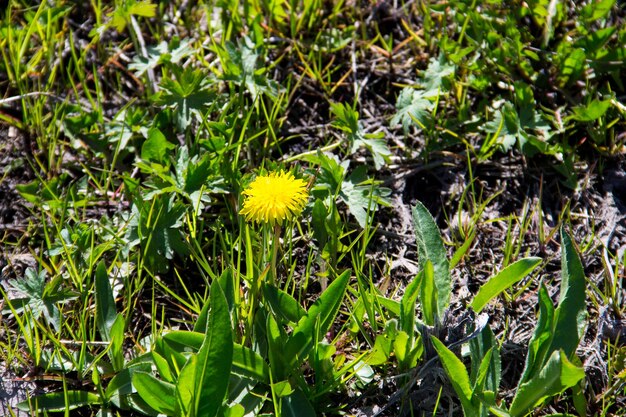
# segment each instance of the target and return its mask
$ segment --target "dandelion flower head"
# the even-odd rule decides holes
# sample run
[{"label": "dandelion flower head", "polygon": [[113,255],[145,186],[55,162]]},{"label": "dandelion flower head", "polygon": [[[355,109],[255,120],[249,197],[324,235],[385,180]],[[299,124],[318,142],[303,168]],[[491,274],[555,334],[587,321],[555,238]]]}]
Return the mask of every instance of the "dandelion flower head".
[{"label": "dandelion flower head", "polygon": [[240,214],[244,215],[248,221],[254,221],[272,224],[282,224],[283,220],[292,218],[300,214],[307,201],[308,197],[307,183],[303,180],[297,179],[289,172],[285,172],[281,171],[259,176],[251,182],[249,186],[243,193],[245,197]]}]

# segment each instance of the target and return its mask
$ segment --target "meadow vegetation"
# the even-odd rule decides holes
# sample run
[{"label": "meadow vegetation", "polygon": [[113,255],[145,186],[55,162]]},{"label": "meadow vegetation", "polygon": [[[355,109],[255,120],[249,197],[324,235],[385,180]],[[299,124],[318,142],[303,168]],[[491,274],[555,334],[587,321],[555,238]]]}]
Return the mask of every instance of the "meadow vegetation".
[{"label": "meadow vegetation", "polygon": [[550,1],[452,0],[414,1],[230,0],[184,1],[92,0],[87,2],[7,0],[0,20],[0,415],[244,417],[375,416],[621,416],[626,408],[626,6],[619,0]]}]

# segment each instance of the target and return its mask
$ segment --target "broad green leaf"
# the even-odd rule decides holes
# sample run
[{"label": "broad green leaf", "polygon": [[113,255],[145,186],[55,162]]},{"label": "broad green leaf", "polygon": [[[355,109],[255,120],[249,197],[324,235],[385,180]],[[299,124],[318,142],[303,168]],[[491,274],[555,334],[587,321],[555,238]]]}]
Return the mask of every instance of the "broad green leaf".
[{"label": "broad green leaf", "polygon": [[536,375],[543,366],[545,361],[549,355],[549,349],[552,337],[552,331],[554,323],[554,308],[546,287],[542,284],[539,291],[539,304],[540,310],[537,323],[532,337],[529,343],[528,352],[526,358],[524,370],[519,383],[522,384],[531,379]]},{"label": "broad green leaf", "polygon": [[150,353],[152,356],[153,361],[160,376],[168,382],[173,383],[175,382],[175,378],[172,372],[166,359],[159,355],[154,349]]},{"label": "broad green leaf", "polygon": [[311,212],[311,223],[313,231],[313,236],[317,242],[319,248],[324,248],[328,239],[328,232],[326,228],[328,212],[325,205],[321,199],[317,198],[314,203],[313,208]]},{"label": "broad green leaf", "polygon": [[434,284],[436,289],[437,304],[435,321],[442,320],[442,315],[449,303],[451,291],[451,281],[446,250],[440,233],[435,221],[425,206],[421,203],[417,202],[416,206],[412,208],[412,213],[418,250],[418,257],[420,264],[420,268],[424,270],[427,260],[432,263],[434,275]]},{"label": "broad green leaf", "polygon": [[284,355],[285,344],[282,332],[273,315],[267,314],[266,328],[267,340],[267,355],[269,360],[271,373],[273,381],[281,381],[286,379],[288,375],[288,365],[293,365],[296,363],[289,356]]},{"label": "broad green leaf", "polygon": [[581,48],[576,48],[566,57],[560,67],[560,74],[558,78],[561,87],[568,85],[580,79],[585,68],[586,55],[584,50]]},{"label": "broad green leaf", "polygon": [[180,414],[184,416],[195,416],[197,409],[197,399],[199,396],[199,388],[196,383],[197,377],[198,359],[197,355],[190,355],[178,375],[175,388],[175,393]]},{"label": "broad green leaf", "polygon": [[405,292],[401,300],[400,307],[400,328],[409,335],[413,338],[415,323],[415,318],[416,314],[415,310],[417,298],[419,294],[420,284],[420,279],[416,276],[406,287]]},{"label": "broad green leaf", "polygon": [[430,114],[435,104],[430,100],[431,94],[420,90],[416,90],[410,87],[406,87],[401,92],[397,99],[396,106],[397,111],[391,120],[390,124],[393,128],[401,123],[405,134],[408,134],[409,128],[414,125],[423,128],[426,124],[430,116]]},{"label": "broad green leaf", "polygon": [[17,404],[17,409],[27,412],[36,411],[31,408],[31,404],[36,400],[39,407],[35,410],[39,413],[50,412],[60,412],[68,410],[72,410],[80,407],[92,404],[97,404],[101,402],[99,395],[91,392],[72,390],[68,391],[42,394],[24,401]]},{"label": "broad green leaf", "polygon": [[142,1],[136,2],[129,7],[128,11],[130,14],[145,17],[153,17],[156,15],[156,11],[157,5],[150,2],[152,1]]},{"label": "broad green leaf", "polygon": [[449,380],[460,400],[464,411],[465,416],[478,416],[478,409],[472,401],[473,393],[468,373],[462,361],[440,341],[436,337],[431,336],[433,346],[437,352]]},{"label": "broad green leaf", "polygon": [[409,341],[409,336],[406,332],[401,330],[397,334],[395,339],[393,343],[393,347],[395,355],[399,363],[403,363],[405,360],[410,350]]},{"label": "broad green leaf", "polygon": [[289,294],[270,284],[263,285],[263,298],[269,305],[272,311],[277,317],[281,317],[289,321],[296,323],[306,314],[306,310]]},{"label": "broad green leaf", "polygon": [[557,395],[572,387],[585,377],[584,369],[573,364],[569,361],[566,354],[562,351],[553,351],[546,364],[539,373],[527,382],[520,385],[510,407],[509,412],[512,417],[521,417],[533,410],[536,406],[547,398]]},{"label": "broad green leaf", "polygon": [[309,309],[307,315],[300,320],[294,330],[285,347],[285,360],[289,361],[294,366],[305,358],[315,342],[320,340],[327,332],[332,324],[344,298],[349,281],[351,271],[347,270],[334,280],[314,304]]},{"label": "broad green leaf", "polygon": [[[232,373],[248,377],[261,382],[269,383],[269,368],[267,364],[259,354],[247,347],[234,343],[233,346],[233,366]],[[203,333],[183,331],[173,331],[163,336],[165,342],[171,350],[182,352],[188,351],[197,352],[201,346],[205,336]]]},{"label": "broad green leaf", "polygon": [[285,417],[316,417],[316,413],[315,410],[303,392],[298,389],[288,396],[282,399],[281,410],[281,415]]},{"label": "broad green leaf", "polygon": [[[470,348],[471,366],[470,380],[475,392],[490,391],[497,393],[500,384],[501,374],[501,361],[498,344],[489,326],[485,326],[478,336],[472,339],[469,344]],[[489,360],[485,364],[485,359],[487,356],[487,352],[491,352]],[[481,374],[486,366],[486,374]]]},{"label": "broad green leaf", "polygon": [[176,387],[172,384],[159,380],[149,373],[143,372],[136,372],[132,374],[132,382],[134,387],[140,396],[148,405],[161,413],[168,415],[177,415],[176,400]]},{"label": "broad green leaf", "polygon": [[478,313],[494,298],[498,296],[502,292],[526,276],[541,262],[541,258],[533,257],[522,259],[508,266],[492,277],[481,287],[472,301],[471,306],[474,311]]},{"label": "broad green leaf", "polygon": [[389,360],[392,350],[393,341],[385,335],[377,335],[374,344],[374,346],[366,360],[366,363],[373,366],[386,364],[385,363]]},{"label": "broad green leaf", "polygon": [[295,391],[294,390],[289,382],[285,380],[272,384],[271,388],[274,395],[280,398],[285,397],[293,393]]},{"label": "broad green leaf", "polygon": [[611,104],[611,100],[607,100],[601,101],[596,99],[592,101],[588,104],[584,106],[574,107],[573,112],[572,118],[577,121],[584,122],[591,122],[596,120],[602,117],[606,113],[609,108]]},{"label": "broad green leaf", "polygon": [[455,68],[454,64],[448,62],[444,53],[440,53],[438,58],[433,57],[429,60],[429,64],[423,75],[423,83],[424,89],[428,92],[437,92],[444,87],[443,82],[445,78],[455,74]]},{"label": "broad green leaf", "polygon": [[551,351],[562,349],[569,358],[573,356],[584,333],[586,321],[586,280],[580,259],[570,237],[562,226],[561,231],[562,249],[560,301],[555,313],[555,321],[554,333]]},{"label": "broad green leaf", "polygon": [[423,268],[418,275],[418,280],[420,283],[420,296],[421,308],[424,322],[428,325],[434,326],[438,319],[442,314],[438,307],[438,302],[439,292],[435,283],[435,274],[432,262],[430,260],[426,260]]},{"label": "broad green leaf", "polygon": [[592,22],[596,20],[600,19],[606,16],[611,10],[614,6],[617,0],[597,0],[589,3],[583,7],[582,14],[588,22]]},{"label": "broad green leaf", "polygon": [[117,314],[110,330],[110,346],[108,353],[115,371],[120,371],[124,366],[124,360],[125,362],[123,345],[125,340],[124,334],[125,326],[125,320],[123,314]]},{"label": "broad green leaf", "polygon": [[196,377],[195,381],[196,391],[195,415],[210,417],[216,415],[222,404],[226,395],[232,365],[233,353],[233,340],[232,329],[227,301],[217,280],[211,284],[209,301],[211,306],[206,334],[202,345],[197,354]]},{"label": "broad green leaf", "polygon": [[141,150],[141,158],[147,161],[151,161],[159,163],[166,163],[168,159],[171,150],[175,148],[175,145],[167,140],[164,134],[158,128],[151,128],[148,132],[148,139],[143,144]]},{"label": "broad green leaf", "polygon": [[114,297],[104,262],[100,261],[97,267],[95,277],[96,320],[97,326],[101,336],[104,341],[110,341],[110,332],[117,315]]}]

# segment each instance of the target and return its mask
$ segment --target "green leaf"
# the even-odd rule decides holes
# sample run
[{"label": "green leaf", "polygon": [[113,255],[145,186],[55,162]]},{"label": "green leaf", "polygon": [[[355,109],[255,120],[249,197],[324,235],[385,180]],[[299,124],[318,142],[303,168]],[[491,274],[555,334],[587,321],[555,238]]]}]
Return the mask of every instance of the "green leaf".
[{"label": "green leaf", "polygon": [[383,365],[388,361],[392,351],[393,342],[390,338],[385,335],[377,335],[374,344],[374,346],[366,360],[367,364],[376,366],[377,365]]},{"label": "green leaf", "polygon": [[473,391],[470,382],[469,376],[465,367],[462,361],[440,341],[436,337],[431,336],[432,343],[441,361],[448,378],[461,402],[465,416],[478,416],[478,409],[472,401]]},{"label": "green leaf", "polygon": [[596,99],[584,106],[573,107],[573,112],[572,119],[582,122],[591,122],[600,119],[606,113],[609,108],[611,104],[611,100],[607,100],[601,101]]},{"label": "green leaf", "polygon": [[161,413],[172,416],[177,415],[176,400],[176,387],[172,384],[160,380],[148,373],[144,372],[136,372],[132,374],[132,383],[140,396],[148,405]]},{"label": "green leaf", "polygon": [[285,347],[285,360],[289,361],[294,366],[304,360],[315,342],[320,340],[328,331],[331,326],[344,298],[349,281],[351,271],[347,270],[334,280],[322,294],[319,298],[309,309],[307,315],[300,320],[294,330]]},{"label": "green leaf", "polygon": [[447,61],[445,54],[441,53],[438,58],[431,57],[428,66],[423,75],[423,81],[422,83],[426,92],[438,92],[443,86],[444,88],[443,81],[450,76],[455,74],[455,66]]},{"label": "green leaf", "polygon": [[541,262],[541,258],[534,257],[530,257],[519,260],[508,266],[492,277],[481,287],[471,303],[472,309],[478,313],[494,298],[530,273]]},{"label": "green leaf", "polygon": [[604,18],[608,14],[614,6],[617,0],[597,0],[599,1],[594,1],[584,6],[581,14],[582,14],[589,23],[599,19]]},{"label": "green leaf", "polygon": [[115,302],[106,267],[103,261],[100,261],[97,267],[95,277],[96,320],[97,326],[103,341],[111,341],[110,332],[117,315]]},{"label": "green leaf", "polygon": [[128,10],[130,14],[139,16],[148,17],[155,17],[157,5],[150,2],[152,1],[142,1],[140,2],[135,2],[130,6]]},{"label": "green leaf", "polygon": [[435,221],[425,206],[418,201],[416,205],[412,210],[412,214],[416,237],[416,241],[418,249],[418,257],[420,264],[420,268],[424,269],[427,261],[432,262],[437,301],[434,320],[437,321],[441,320],[443,313],[447,307],[450,299],[451,289],[451,281],[446,250],[440,233]]},{"label": "green leaf", "polygon": [[420,284],[420,279],[416,276],[406,287],[405,292],[401,300],[400,307],[400,328],[409,335],[413,336],[415,328],[415,318],[416,314],[415,310],[417,298],[419,294]]},{"label": "green leaf", "polygon": [[281,410],[281,415],[285,417],[316,417],[316,413],[315,410],[303,392],[298,389],[288,396],[282,399]]},{"label": "green leaf", "polygon": [[141,158],[147,161],[151,161],[164,164],[168,161],[168,157],[171,152],[169,152],[177,146],[167,140],[167,139],[159,129],[152,127],[148,132],[148,139],[143,144],[141,150]]},{"label": "green leaf", "polygon": [[296,323],[304,316],[306,315],[306,310],[299,304],[297,300],[287,293],[270,284],[263,285],[263,293],[264,299],[268,304],[275,316],[280,317],[289,321]]},{"label": "green leaf", "polygon": [[[60,412],[75,409],[87,405],[100,403],[100,398],[97,394],[85,391],[70,390],[63,392],[47,393],[33,397],[17,404],[17,409],[27,412],[35,411],[40,413],[47,412]],[[35,399],[38,407],[36,410],[32,409],[31,405],[35,403]]]},{"label": "green leaf", "polygon": [[424,321],[427,325],[434,326],[443,313],[438,308],[438,290],[435,283],[434,269],[431,260],[426,260],[424,267],[418,276],[418,279],[420,283],[420,299],[422,312]]},{"label": "green leaf", "polygon": [[156,103],[168,107],[173,108],[176,125],[181,132],[184,132],[190,125],[194,117],[198,120],[202,121],[202,115],[206,107],[214,102],[216,96],[215,92],[211,90],[212,83],[205,72],[199,69],[195,69],[190,66],[183,69],[176,67],[171,67],[176,76],[176,79],[165,78],[161,84],[162,91],[155,97]]},{"label": "green leaf", "polygon": [[233,352],[233,341],[231,321],[227,301],[219,284],[216,279],[211,286],[209,301],[211,305],[207,330],[203,344],[197,354],[196,377],[195,381],[196,391],[195,415],[210,417],[215,416],[222,405],[227,391],[232,364]]},{"label": "green leaf", "polygon": [[566,354],[562,351],[553,351],[546,364],[537,375],[525,383],[520,385],[514,398],[509,411],[512,417],[520,417],[524,416],[547,398],[557,395],[572,387],[585,377],[584,369],[573,364],[569,361]]},{"label": "green leaf", "polygon": [[[501,361],[498,343],[489,326],[485,326],[478,336],[470,340],[471,373],[470,378],[473,386],[474,392],[490,391],[496,393],[499,388],[501,376]],[[486,362],[487,352],[491,352],[489,360]]]},{"label": "green leaf", "polygon": [[[244,376],[249,377],[260,382],[269,383],[269,368],[267,364],[259,354],[247,347],[234,343],[233,346],[233,364],[232,373]],[[205,333],[182,331],[173,331],[163,336],[163,340],[173,351],[182,352],[190,351],[194,352],[198,352],[205,338]]]},{"label": "green leaf", "polygon": [[397,111],[391,120],[390,124],[393,128],[401,123],[406,136],[410,127],[414,125],[423,128],[427,123],[434,105],[432,101],[427,98],[431,97],[423,91],[409,87],[405,87],[401,92],[397,100],[396,107]]},{"label": "green leaf", "polygon": [[532,337],[529,344],[524,370],[519,383],[520,384],[532,379],[539,371],[543,367],[545,359],[548,358],[551,341],[554,322],[554,308],[547,290],[542,283],[539,292],[539,304],[540,310],[537,323]]},{"label": "green leaf", "polygon": [[561,87],[568,85],[580,79],[585,68],[586,55],[584,50],[581,48],[576,48],[566,57],[560,67],[561,72],[558,78]]},{"label": "green leaf", "polygon": [[377,210],[378,205],[388,205],[388,201],[384,198],[389,195],[390,190],[379,185],[379,183],[371,179],[367,175],[367,170],[366,166],[362,165],[355,169],[341,184],[340,198],[346,203],[350,211],[354,216],[361,227],[365,228],[368,218],[368,214],[371,214]]},{"label": "green leaf", "polygon": [[266,323],[267,345],[267,354],[270,364],[270,369],[273,381],[281,381],[287,378],[288,374],[288,365],[295,365],[295,358],[285,355],[285,337],[278,324],[272,315],[268,313]]},{"label": "green leaf", "polygon": [[583,270],[582,264],[571,239],[563,227],[561,229],[562,249],[560,302],[555,312],[555,323],[553,340],[551,350],[557,350],[562,349],[569,358],[573,356],[584,333],[586,321],[586,281]]}]

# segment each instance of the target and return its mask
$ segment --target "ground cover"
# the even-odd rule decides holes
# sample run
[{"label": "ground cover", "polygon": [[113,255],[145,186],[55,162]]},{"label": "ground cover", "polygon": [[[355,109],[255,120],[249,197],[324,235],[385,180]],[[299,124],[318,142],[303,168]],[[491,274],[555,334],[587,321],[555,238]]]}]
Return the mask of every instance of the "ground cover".
[{"label": "ground cover", "polygon": [[0,24],[0,248],[0,415],[192,416],[308,415],[621,416],[626,408],[626,367],[624,286],[626,242],[626,76],[626,10],[620,1],[411,1],[407,2],[241,1],[147,1],[35,2],[5,1]]}]

